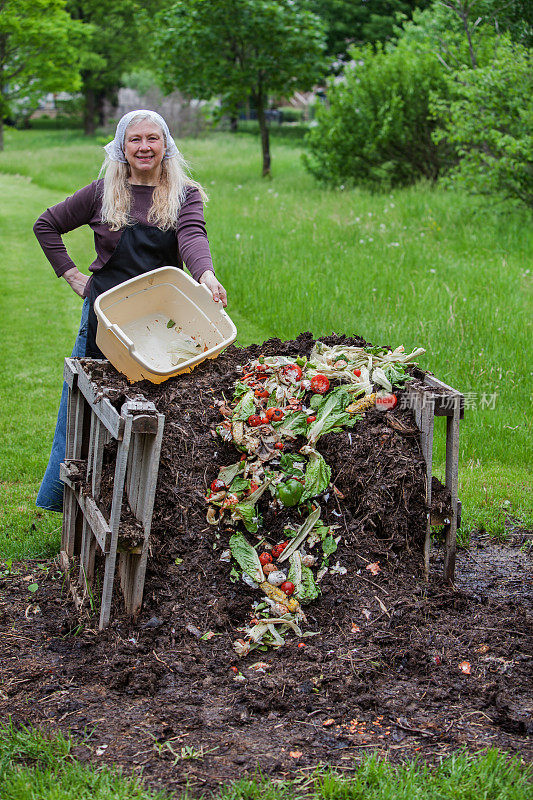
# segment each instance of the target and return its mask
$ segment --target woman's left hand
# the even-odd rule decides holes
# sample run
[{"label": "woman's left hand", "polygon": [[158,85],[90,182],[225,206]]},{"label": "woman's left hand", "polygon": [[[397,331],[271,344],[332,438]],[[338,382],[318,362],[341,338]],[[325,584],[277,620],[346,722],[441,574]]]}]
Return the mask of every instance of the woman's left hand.
[{"label": "woman's left hand", "polygon": [[221,301],[225,308],[227,305],[227,296],[226,291],[222,285],[216,278],[214,274],[211,270],[206,270],[201,276],[198,283],[204,284],[211,292],[215,302]]}]

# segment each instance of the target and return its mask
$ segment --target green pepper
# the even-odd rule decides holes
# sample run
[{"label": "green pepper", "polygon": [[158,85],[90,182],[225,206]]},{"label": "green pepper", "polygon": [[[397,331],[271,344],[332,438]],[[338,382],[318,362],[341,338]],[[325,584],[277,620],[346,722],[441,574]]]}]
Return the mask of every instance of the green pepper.
[{"label": "green pepper", "polygon": [[304,487],[301,482],[293,478],[292,478],[280,484],[277,489],[277,495],[285,507],[290,507],[295,506],[298,504],[303,493]]}]

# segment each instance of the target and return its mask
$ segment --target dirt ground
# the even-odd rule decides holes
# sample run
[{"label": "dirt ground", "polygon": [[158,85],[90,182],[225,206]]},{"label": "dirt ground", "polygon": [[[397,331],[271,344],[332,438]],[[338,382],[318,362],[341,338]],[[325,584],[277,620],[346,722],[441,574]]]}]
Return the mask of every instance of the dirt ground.
[{"label": "dirt ground", "polygon": [[[215,399],[230,396],[238,365],[260,354],[307,354],[313,342],[309,334],[290,342],[272,341],[240,351],[233,347],[217,359],[158,387],[148,384],[128,387],[112,368],[93,368],[93,376],[117,406],[140,390],[167,416],[152,531],[152,543],[142,615],[134,622],[124,617],[117,590],[113,620],[107,631],[97,632],[97,614],[88,609],[79,617],[69,599],[56,563],[25,563],[0,571],[0,713],[16,722],[71,732],[81,741],[75,752],[80,759],[121,764],[128,771],[142,772],[147,782],[177,790],[187,784],[197,794],[257,770],[276,779],[328,763],[348,771],[361,756],[375,752],[396,761],[418,756],[430,760],[463,747],[473,751],[493,745],[531,759],[531,559],[527,534],[512,530],[505,545],[478,534],[468,551],[459,552],[454,587],[442,582],[442,549],[434,544],[429,583],[423,581],[421,552],[425,525],[424,466],[409,410],[370,411],[352,431],[326,435],[317,446],[332,468],[332,480],[338,491],[320,499],[323,520],[339,526],[340,542],[335,558],[348,571],[323,578],[321,598],[306,607],[307,627],[318,635],[304,640],[290,639],[286,646],[237,658],[232,646],[238,628],[250,619],[254,590],[229,580],[229,565],[218,559],[233,529],[206,525],[205,491],[221,466],[236,460],[234,447],[210,435],[220,418]],[[264,528],[275,542],[297,511],[274,512],[264,500]],[[375,576],[365,568],[377,562],[381,570]],[[445,493],[436,491],[437,500],[445,505]]]}]

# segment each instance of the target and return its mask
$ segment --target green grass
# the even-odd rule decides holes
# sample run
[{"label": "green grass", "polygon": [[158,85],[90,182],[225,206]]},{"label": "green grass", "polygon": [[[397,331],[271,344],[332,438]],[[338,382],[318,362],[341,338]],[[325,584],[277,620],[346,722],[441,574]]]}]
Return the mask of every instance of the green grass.
[{"label": "green grass", "polygon": [[[524,766],[517,757],[510,759],[493,749],[475,756],[462,754],[443,759],[435,768],[416,763],[394,766],[375,757],[365,758],[359,763],[355,758],[344,774],[325,768],[302,774],[293,781],[271,781],[258,776],[241,780],[226,786],[211,796],[224,800],[298,800],[303,797],[318,800],[458,800],[527,800],[532,797],[531,769]],[[73,755],[74,740],[68,736],[50,736],[38,730],[16,728],[9,722],[0,727],[0,796],[5,800],[170,800],[170,795],[162,791],[149,790],[139,779],[127,777],[119,769],[81,764]],[[83,744],[95,752],[97,747],[89,737]],[[183,800],[193,795],[186,791],[172,797]]]},{"label": "green grass", "polygon": [[[252,136],[223,134],[182,142],[182,148],[211,198],[207,208],[208,229],[217,272],[229,291],[229,312],[238,327],[240,345],[272,336],[288,339],[307,329],[317,336],[333,332],[357,333],[374,342],[426,347],[422,365],[467,395],[467,412],[461,427],[461,495],[464,530],[482,526],[495,535],[502,532],[506,514],[533,526],[531,488],[530,317],[531,257],[533,253],[533,230],[526,212],[508,211],[480,200],[423,185],[379,196],[360,191],[328,190],[316,184],[302,169],[298,145],[282,140],[273,141],[273,179],[260,179],[260,144]],[[60,385],[63,357],[70,352],[79,318],[80,301],[62,280],[56,280],[30,229],[40,212],[96,177],[101,162],[103,138],[85,139],[79,131],[6,131],[6,151],[0,154],[1,292],[0,309],[4,323],[0,345],[2,361],[3,515],[0,550],[6,556],[44,555],[57,548],[57,515],[37,515],[32,503],[48,455]],[[86,269],[93,257],[92,233],[87,228],[66,236],[69,249],[79,268]],[[443,424],[437,424],[436,469],[443,461]]]}]

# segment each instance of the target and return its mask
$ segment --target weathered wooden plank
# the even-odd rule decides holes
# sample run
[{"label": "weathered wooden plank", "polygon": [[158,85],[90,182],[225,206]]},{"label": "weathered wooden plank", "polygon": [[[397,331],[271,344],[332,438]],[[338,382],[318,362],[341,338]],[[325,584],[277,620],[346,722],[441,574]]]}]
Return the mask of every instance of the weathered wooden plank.
[{"label": "weathered wooden plank", "polygon": [[73,359],[72,357],[66,357],[64,363],[64,369],[63,374],[64,380],[67,384],[70,389],[73,390],[77,388],[77,375],[78,377],[77,359]]},{"label": "weathered wooden plank", "polygon": [[427,511],[426,532],[424,546],[424,572],[427,581],[429,574],[429,560],[431,537],[431,527],[430,510],[432,498],[433,443],[434,427],[434,406],[433,401],[426,396],[425,402],[422,409],[421,416],[420,441],[422,453],[426,462],[426,507]]},{"label": "weathered wooden plank", "polygon": [[113,437],[119,441],[122,437],[122,432],[124,424],[123,418],[113,406],[107,397],[97,396],[94,386],[91,382],[87,374],[80,368],[78,374],[78,386],[89,404],[94,414],[96,414]]},{"label": "weathered wooden plank", "polygon": [[118,446],[115,470],[111,513],[109,523],[111,530],[111,541],[105,564],[100,617],[99,625],[100,629],[106,627],[109,621],[114,577],[119,529],[124,491],[124,486],[131,436],[133,418],[131,414],[126,414],[122,440]]},{"label": "weathered wooden plank", "polygon": [[446,474],[445,483],[451,494],[452,515],[449,524],[446,529],[444,575],[445,580],[452,582],[454,577],[456,553],[456,535],[458,519],[458,472],[459,450],[459,426],[461,415],[461,404],[460,397],[456,396],[453,417],[447,417],[446,446]]},{"label": "weathered wooden plank", "polygon": [[157,433],[157,419],[155,414],[139,414],[134,416],[133,427],[133,433],[149,434],[153,435]]},{"label": "weathered wooden plank", "polygon": [[138,493],[136,497],[136,516],[142,522],[144,530],[144,539],[141,554],[133,553],[121,554],[121,579],[126,608],[127,612],[135,617],[140,611],[142,603],[147,562],[149,550],[149,540],[159,466],[161,448],[164,429],[164,415],[157,414],[158,427],[156,436],[145,436],[140,483]]},{"label": "weathered wooden plank", "polygon": [[101,478],[104,452],[104,448],[107,439],[105,426],[97,416],[93,415],[92,425],[93,431],[93,449],[91,469],[91,481],[92,495],[95,500],[100,496]]},{"label": "weathered wooden plank", "polygon": [[460,419],[464,419],[464,396],[456,390],[429,374],[425,374],[424,384],[433,388],[444,390],[444,394],[435,393],[435,414],[439,416],[453,416],[455,407],[454,403],[457,396],[460,398],[460,410],[459,408]]}]

